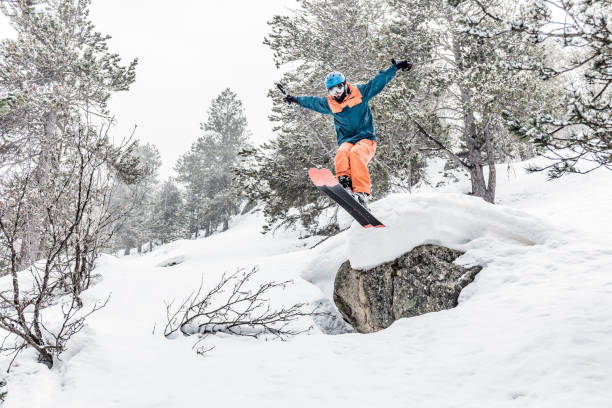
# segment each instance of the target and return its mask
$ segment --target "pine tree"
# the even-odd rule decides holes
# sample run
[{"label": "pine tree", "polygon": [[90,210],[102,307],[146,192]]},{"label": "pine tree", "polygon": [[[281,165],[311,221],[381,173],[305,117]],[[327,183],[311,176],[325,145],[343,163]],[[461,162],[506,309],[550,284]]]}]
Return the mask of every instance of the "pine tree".
[{"label": "pine tree", "polygon": [[[281,81],[287,91],[294,95],[325,96],[324,78],[330,72],[336,70],[343,72],[351,84],[369,81],[378,71],[391,65],[392,54],[382,52],[382,27],[389,9],[385,2],[376,0],[348,1],[314,0],[300,1],[301,9],[289,16],[275,16],[270,23],[270,32],[264,41],[273,51],[276,65],[292,67],[283,76]],[[319,194],[312,186],[307,176],[308,168],[317,166],[333,168],[331,159],[293,109],[281,101],[282,95],[274,88],[268,92],[274,103],[271,119],[275,124],[276,138],[258,149],[246,152],[246,159],[258,162],[257,168],[243,171],[239,179],[251,198],[263,201],[268,224],[266,228],[301,224],[312,232],[335,231],[334,205]],[[380,196],[392,189],[407,188],[417,182],[424,158],[414,144],[413,130],[407,118],[389,114],[406,102],[400,97],[400,90],[412,89],[419,83],[399,76],[387,86],[383,93],[370,102],[374,116],[379,141],[375,160],[370,166],[373,182],[373,196]],[[304,115],[321,137],[327,149],[334,153],[337,144],[332,117],[303,110]],[[427,53],[427,44],[415,43],[411,47],[417,57]],[[323,213],[330,215],[322,218],[322,226],[317,225]]]},{"label": "pine tree", "polygon": [[171,178],[163,182],[154,201],[153,212],[152,235],[154,240],[163,244],[186,237],[186,230],[185,209],[182,195],[174,180]]},{"label": "pine tree", "polygon": [[[508,62],[508,69],[539,74],[542,80],[550,82],[562,80],[565,87],[565,92],[554,99],[554,103],[537,107],[528,117],[519,117],[511,111],[505,112],[507,123],[511,131],[523,139],[532,141],[537,147],[540,154],[550,159],[552,164],[542,167],[532,167],[533,171],[547,170],[552,179],[568,173],[588,172],[603,166],[612,169],[612,37],[612,2],[605,0],[589,0],[532,2],[516,9],[512,13],[502,12],[494,5],[473,0],[455,1],[461,8],[466,3],[479,12],[478,17],[465,22],[466,31],[472,35],[486,40],[501,35],[516,35],[523,43],[547,45],[558,51],[554,59],[542,60],[533,58],[529,55]],[[587,165],[582,169],[578,166],[580,162]]]},{"label": "pine tree", "polygon": [[234,169],[239,166],[239,150],[249,147],[249,133],[242,103],[230,89],[226,89],[212,101],[206,122],[201,124],[204,134],[193,143],[189,152],[180,158],[175,167],[178,174],[178,179],[186,188],[186,207],[191,232],[197,237],[200,230],[205,230],[205,235],[212,234],[220,225],[223,231],[228,228],[231,216],[238,214],[242,200],[233,180]]},{"label": "pine tree", "polygon": [[[32,7],[29,2],[3,3],[0,9],[10,20],[17,33],[16,40],[4,40],[0,47],[0,90],[12,96],[13,102],[9,111],[1,117],[0,125],[3,135],[3,149],[7,151],[2,157],[0,164],[10,171],[22,172],[23,167],[18,165],[28,160],[31,164],[30,185],[42,196],[46,196],[54,181],[49,177],[64,158],[70,158],[70,147],[79,146],[79,137],[88,135],[87,127],[99,126],[102,121],[110,119],[107,109],[107,102],[113,92],[127,90],[135,78],[136,59],[125,67],[121,65],[120,57],[108,51],[106,43],[110,37],[99,34],[88,19],[89,0],[70,1],[66,0],[49,0]],[[40,232],[38,226],[43,225],[44,210],[42,204],[32,208],[27,221],[30,225],[20,257],[23,267],[40,257]],[[127,172],[128,163],[117,160],[109,163],[114,166],[124,166],[119,173],[129,181],[134,177]],[[133,150],[134,146],[125,146],[129,150]]]},{"label": "pine tree", "polygon": [[[534,73],[508,71],[507,63],[527,56],[535,60],[542,60],[544,54],[537,47],[516,41],[510,34],[488,38],[476,37],[466,32],[465,23],[476,17],[477,9],[468,4],[450,5],[444,0],[436,1],[425,0],[413,1],[392,0],[399,29],[396,39],[400,43],[411,36],[410,23],[415,21],[415,16],[420,16],[419,22],[432,45],[432,60],[421,67],[426,72],[422,77],[423,90],[427,90],[428,96],[418,106],[437,120],[439,129],[423,126],[420,135],[456,165],[466,170],[470,175],[472,194],[493,203],[495,199],[496,181],[495,164],[504,159],[529,155],[529,146],[523,144],[505,129],[502,114],[503,110],[512,112],[518,117],[522,117],[537,106],[545,105],[551,90],[541,86]],[[500,10],[512,7],[503,2],[489,2],[498,4]]]},{"label": "pine tree", "polygon": [[119,221],[115,227],[116,231],[114,235],[114,247],[123,247],[125,255],[129,255],[131,248],[137,248],[140,254],[144,244],[152,241],[153,204],[159,168],[162,164],[160,153],[154,145],[148,143],[143,145],[138,145],[134,152],[134,156],[138,158],[140,163],[143,167],[145,174],[139,182],[131,185],[124,183],[120,183],[113,194],[114,204],[118,207],[126,209],[127,215]]}]

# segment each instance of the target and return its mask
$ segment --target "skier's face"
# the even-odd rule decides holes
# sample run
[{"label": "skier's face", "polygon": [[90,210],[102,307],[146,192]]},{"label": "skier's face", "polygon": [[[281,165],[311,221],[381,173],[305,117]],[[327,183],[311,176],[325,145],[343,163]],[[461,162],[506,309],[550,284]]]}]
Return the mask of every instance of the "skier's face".
[{"label": "skier's face", "polygon": [[336,85],[329,88],[328,89],[329,94],[336,98],[340,98],[343,94],[345,90],[345,86],[343,82],[340,84]]}]

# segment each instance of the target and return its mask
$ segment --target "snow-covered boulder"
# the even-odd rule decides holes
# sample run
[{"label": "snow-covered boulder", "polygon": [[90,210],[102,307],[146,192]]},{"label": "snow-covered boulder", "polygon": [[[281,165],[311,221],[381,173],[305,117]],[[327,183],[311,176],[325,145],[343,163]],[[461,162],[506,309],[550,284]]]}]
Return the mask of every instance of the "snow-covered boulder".
[{"label": "snow-covered boulder", "polygon": [[373,211],[387,226],[379,229],[365,229],[354,223],[347,232],[347,261],[339,268],[333,288],[335,303],[345,319],[359,332],[370,332],[386,328],[396,319],[454,307],[463,299],[458,297],[462,289],[469,284],[481,267],[488,267],[490,262],[497,258],[496,251],[502,250],[505,256],[515,253],[515,248],[533,248],[546,243],[554,230],[540,219],[521,211],[501,205],[492,205],[477,197],[454,193],[421,193],[417,194],[395,194],[371,205]]},{"label": "snow-covered boulder", "polygon": [[358,270],[352,269],[349,260],[341,266],[335,278],[334,291],[334,301],[344,319],[354,327],[357,332],[366,333],[377,331],[388,327],[397,319],[453,308],[458,304],[459,295],[462,289],[474,280],[475,275],[482,269],[479,265],[466,268],[452,263],[464,252],[436,245],[421,245],[394,260],[370,269]]}]

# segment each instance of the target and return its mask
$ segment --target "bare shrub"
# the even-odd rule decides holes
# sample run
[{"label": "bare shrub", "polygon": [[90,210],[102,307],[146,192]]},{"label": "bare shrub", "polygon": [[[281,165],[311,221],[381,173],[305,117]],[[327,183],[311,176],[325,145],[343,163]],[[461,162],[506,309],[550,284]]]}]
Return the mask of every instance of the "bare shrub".
[{"label": "bare shrub", "polygon": [[186,336],[198,335],[200,339],[194,347],[200,355],[211,349],[199,346],[200,341],[212,334],[221,333],[242,336],[258,337],[268,335],[284,341],[289,337],[310,331],[312,326],[305,329],[296,328],[294,323],[302,317],[322,315],[316,310],[306,311],[306,303],[298,303],[288,307],[272,308],[268,296],[272,290],[286,288],[292,281],[261,283],[253,289],[249,289],[249,282],[259,269],[255,267],[250,270],[239,269],[233,274],[224,274],[215,287],[204,294],[202,281],[198,289],[176,307],[175,302],[167,303],[167,322],[164,332],[165,337],[172,338],[180,333]]}]

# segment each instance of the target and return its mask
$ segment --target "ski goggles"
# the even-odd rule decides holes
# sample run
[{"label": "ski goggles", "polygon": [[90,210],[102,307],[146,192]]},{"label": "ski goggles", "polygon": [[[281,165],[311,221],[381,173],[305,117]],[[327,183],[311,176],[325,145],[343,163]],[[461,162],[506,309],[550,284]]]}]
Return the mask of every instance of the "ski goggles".
[{"label": "ski goggles", "polygon": [[328,88],[329,95],[333,95],[344,92],[345,87],[344,83],[341,83]]}]

